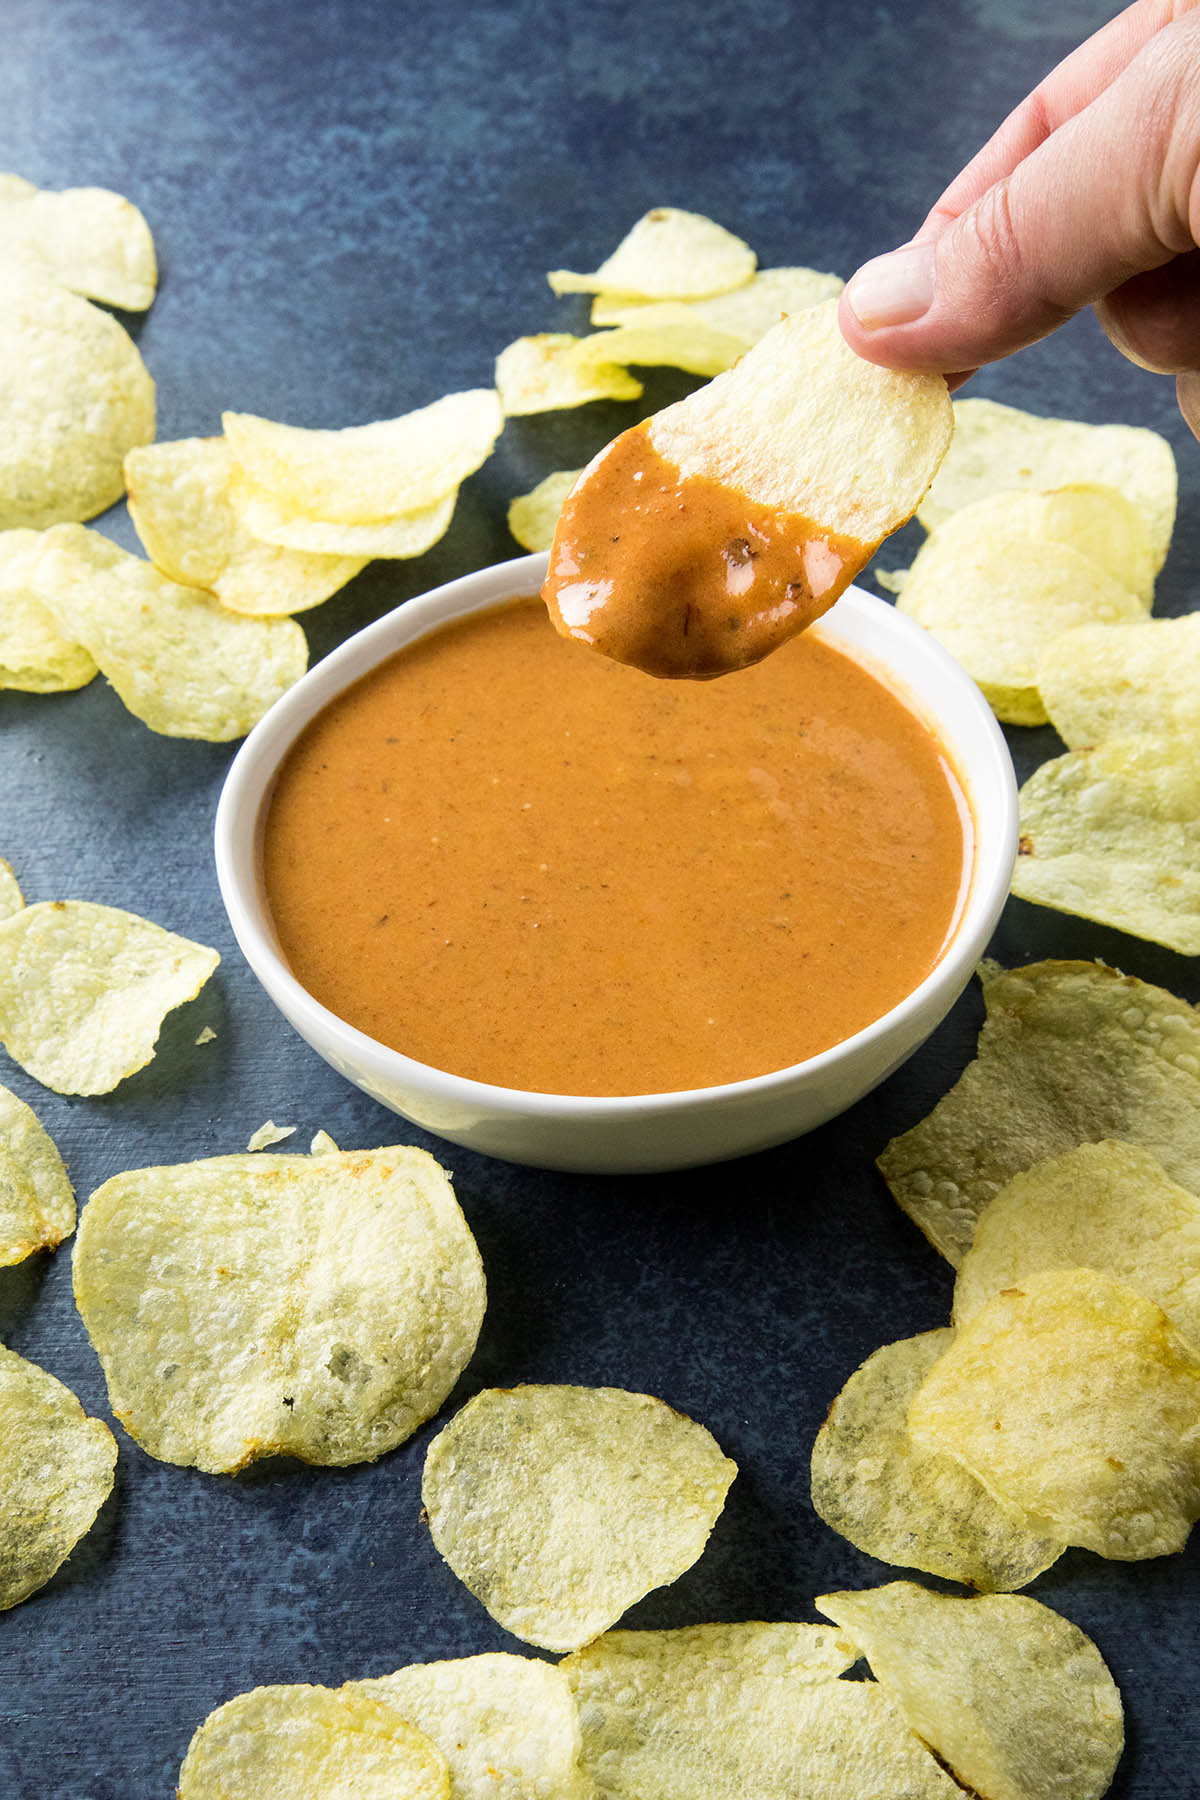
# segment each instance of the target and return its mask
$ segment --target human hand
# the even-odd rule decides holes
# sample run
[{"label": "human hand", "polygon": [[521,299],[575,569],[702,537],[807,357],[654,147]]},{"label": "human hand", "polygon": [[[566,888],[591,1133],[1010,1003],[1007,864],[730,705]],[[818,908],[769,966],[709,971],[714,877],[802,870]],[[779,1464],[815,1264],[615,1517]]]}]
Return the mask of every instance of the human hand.
[{"label": "human hand", "polygon": [[840,318],[844,337],[863,358],[897,368],[941,370],[956,384],[976,367],[1038,340],[1090,303],[1116,347],[1141,367],[1177,375],[1179,405],[1195,435],[1200,432],[1200,0],[1139,0],[1066,58],[1012,114],[939,199],[911,243],[862,266],[842,296]]}]

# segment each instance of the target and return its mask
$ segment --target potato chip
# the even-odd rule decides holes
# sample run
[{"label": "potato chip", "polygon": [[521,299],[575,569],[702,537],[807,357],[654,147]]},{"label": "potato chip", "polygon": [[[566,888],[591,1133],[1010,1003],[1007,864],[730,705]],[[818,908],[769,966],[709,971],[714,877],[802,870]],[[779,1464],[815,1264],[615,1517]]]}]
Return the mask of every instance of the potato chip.
[{"label": "potato chip", "polygon": [[126,552],[97,532],[64,524],[46,533],[29,578],[37,597],[53,615],[60,630],[84,644],[127,707],[151,729],[164,735],[225,741],[245,735],[272,704],[306,669],[307,647],[302,628],[291,619],[253,618],[231,612],[206,593],[167,580],[153,565]]},{"label": "potato chip", "polygon": [[570,358],[581,374],[618,365],[668,366],[710,377],[730,368],[749,347],[745,338],[693,317],[683,303],[663,303],[645,309],[645,315],[629,323],[576,340]]},{"label": "potato chip", "polygon": [[196,995],[220,962],[216,951],[172,933],[130,912],[84,901],[39,902],[0,920],[0,1040],[11,1057],[41,1084],[64,1094],[104,1094],[150,1061],[166,1014]]},{"label": "potato chip", "polygon": [[446,1761],[429,1739],[390,1708],[363,1696],[312,1685],[261,1687],[239,1695],[211,1713],[192,1738],[179,1775],[177,1800],[450,1800],[451,1791]]},{"label": "potato chip", "polygon": [[433,1440],[426,1455],[422,1496],[435,1546],[451,1568],[500,1624],[523,1640],[554,1650],[573,1650],[597,1635],[650,1590],[673,1581],[696,1561],[704,1547],[736,1471],[705,1428],[651,1396],[609,1388],[524,1385],[511,1390],[491,1389],[477,1394]]},{"label": "potato chip", "polygon": [[583,1758],[604,1800],[830,1800],[962,1800],[960,1791],[908,1729],[891,1699],[877,1683],[836,1679],[856,1656],[841,1634],[819,1625],[751,1622],[660,1631],[611,1631],[561,1664],[577,1695],[583,1732]]},{"label": "potato chip", "polygon": [[310,1155],[318,1155],[332,1153],[338,1153],[338,1145],[329,1133],[322,1128],[314,1134],[310,1144]]},{"label": "potato chip", "polygon": [[1023,1528],[960,1463],[942,1453],[917,1447],[907,1427],[908,1403],[955,1334],[944,1328],[886,1345],[867,1359],[843,1387],[813,1445],[811,1501],[819,1517],[862,1551],[881,1560],[919,1569],[987,1591],[1019,1589],[1050,1566],[1065,1548],[1060,1540],[1036,1536]]},{"label": "potato chip", "polygon": [[53,1249],[74,1230],[76,1213],[74,1192],[58,1150],[32,1109],[6,1088],[0,1086],[0,1266],[17,1263],[40,1249]]},{"label": "potato chip", "polygon": [[739,288],[751,280],[758,260],[747,244],[710,219],[674,208],[661,207],[644,214],[609,257],[591,275],[562,270],[553,271],[547,277],[554,293],[616,293],[658,300],[697,299]]},{"label": "potato chip", "polygon": [[746,350],[784,316],[839,295],[844,285],[842,278],[803,267],[782,267],[759,270],[749,282],[732,291],[693,301],[654,301],[618,293],[600,293],[592,303],[591,322],[597,326],[651,324],[666,320],[682,315],[739,338]]},{"label": "potato chip", "polygon": [[247,1145],[247,1151],[255,1152],[283,1141],[295,1134],[297,1126],[277,1126],[273,1120],[267,1120],[252,1133]]},{"label": "potato chip", "polygon": [[255,486],[314,520],[363,525],[429,509],[442,500],[485,461],[504,425],[499,396],[492,388],[448,394],[432,404],[398,418],[340,430],[306,430],[231,411],[223,415],[223,427],[234,458]]},{"label": "potato chip", "polygon": [[145,310],[154,299],[158,275],[153,240],[144,216],[130,201],[104,188],[76,188],[57,192],[45,191],[16,175],[0,174],[0,262],[89,298],[127,310]]},{"label": "potato chip", "polygon": [[1161,1308],[1100,1270],[1040,1270],[987,1300],[936,1363],[910,1405],[909,1428],[917,1442],[956,1457],[1003,1502],[1024,1516],[1031,1527],[1116,1560],[1137,1560],[1181,1550],[1200,1511],[1200,1353],[1173,1326]]},{"label": "potato chip", "polygon": [[968,1322],[994,1293],[1019,1285],[1030,1274],[1041,1270],[1085,1267],[1102,1270],[1162,1307],[1185,1338],[1200,1346],[1200,1199],[1169,1178],[1156,1155],[1135,1145],[1105,1139],[1044,1160],[1012,1179],[984,1209],[958,1274],[954,1297],[954,1319],[960,1324]]},{"label": "potato chip", "polygon": [[120,499],[124,491],[122,464],[128,449],[154,439],[154,386],[135,344],[113,316],[64,289],[47,284],[6,279],[0,281],[0,382],[5,428],[0,448],[0,527],[41,527],[89,518]]},{"label": "potato chip", "polygon": [[1108,1789],[1123,1747],[1123,1711],[1117,1687],[1095,1644],[1075,1625],[1032,1598],[1005,1594],[968,1598],[935,1593],[911,1582],[896,1582],[878,1588],[819,1596],[815,1605],[854,1640],[912,1728],[967,1790],[986,1800],[1098,1800]]},{"label": "potato chip", "polygon": [[313,518],[294,505],[259,487],[235,463],[231,473],[228,492],[231,505],[241,526],[251,537],[293,552],[329,557],[411,559],[422,554],[445,535],[452,520],[458,497],[457,487],[423,510],[384,519],[352,524]]},{"label": "potato chip", "polygon": [[987,1014],[976,1059],[928,1117],[888,1145],[878,1164],[896,1200],[944,1256],[956,1266],[963,1260],[982,1209],[1012,1176],[1044,1158],[1105,1137],[1138,1144],[1154,1152],[1174,1179],[1200,1195],[1200,1014],[1169,992],[1097,963],[1048,961],[1009,971],[989,967],[982,975]]},{"label": "potato chip", "polygon": [[88,652],[62,635],[52,615],[30,590],[27,576],[42,540],[38,531],[16,529],[0,533],[0,687],[39,693],[69,691],[86,685],[97,674],[97,665]]},{"label": "potato chip", "polygon": [[311,608],[329,598],[365,566],[366,557],[329,556],[284,549],[252,537],[228,494],[232,458],[224,438],[191,439],[151,444],[131,451],[125,461],[129,512],[147,554],[163,575],[180,584],[211,590],[226,608],[250,614],[287,615]]},{"label": "potato chip", "polygon": [[0,857],[0,920],[22,909],[25,903],[16,876],[9,863]]},{"label": "potato chip", "polygon": [[1018,724],[1044,724],[1047,714],[1036,687],[1037,661],[1042,648],[1060,632],[1085,623],[1118,624],[1145,620],[1145,608],[1139,599],[1071,545],[1046,538],[1018,536],[1007,528],[968,520],[966,510],[933,532],[918,553],[896,602],[898,610],[924,626],[975,680],[1001,720]]},{"label": "potato chip", "polygon": [[581,1736],[576,1704],[565,1671],[544,1661],[502,1652],[408,1666],[380,1678],[349,1682],[339,1691],[351,1695],[360,1694],[392,1707],[435,1743],[448,1762],[451,1800],[593,1800],[594,1786],[580,1763]]},{"label": "potato chip", "polygon": [[1036,681],[1052,724],[1069,749],[1085,749],[1118,736],[1142,733],[1180,733],[1196,741],[1200,734],[1200,612],[1177,617],[1148,620],[1117,626],[1082,626],[1059,635],[1044,646],[1037,661]]},{"label": "potato chip", "polygon": [[553,540],[554,530],[563,502],[583,471],[579,470],[561,470],[550,473],[530,492],[515,498],[508,509],[507,522],[512,536],[528,551],[537,551],[548,549]]},{"label": "potato chip", "polygon": [[74,1257],[76,1301],[106,1374],[113,1410],[144,1449],[161,1460],[230,1473],[261,1457],[288,1454],[313,1463],[341,1465],[374,1460],[402,1441],[442,1404],[474,1348],[484,1309],[484,1281],[477,1249],[445,1175],[429,1155],[414,1148],[321,1155],[245,1154],[117,1175],[95,1192],[82,1216]]},{"label": "potato chip", "polygon": [[1142,735],[1112,739],[1094,749],[1071,751],[1040,766],[1021,789],[1019,851],[1011,892],[1027,901],[1098,921],[1189,955],[1200,953],[1200,741],[1189,735]]},{"label": "potato chip", "polygon": [[0,1610],[14,1606],[48,1582],[92,1524],[112,1488],[117,1452],[116,1442],[104,1422],[87,1416],[75,1395],[50,1374],[6,1348],[0,1346],[0,1441],[4,1448],[0,1487]]},{"label": "potato chip", "polygon": [[595,400],[631,401],[643,395],[643,386],[624,369],[601,358],[580,359],[572,354],[578,345],[592,342],[566,333],[546,333],[519,338],[504,349],[496,360],[495,381],[505,416],[516,416],[579,406]]},{"label": "potato chip", "polygon": [[197,1047],[204,1045],[216,1040],[217,1035],[216,1031],[211,1027],[205,1026],[197,1036],[194,1042]]}]

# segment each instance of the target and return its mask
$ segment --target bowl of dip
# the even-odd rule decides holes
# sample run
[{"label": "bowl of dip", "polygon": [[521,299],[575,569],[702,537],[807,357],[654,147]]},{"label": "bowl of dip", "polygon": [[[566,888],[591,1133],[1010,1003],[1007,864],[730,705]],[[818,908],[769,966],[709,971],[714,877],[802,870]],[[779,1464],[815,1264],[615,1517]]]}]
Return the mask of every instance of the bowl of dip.
[{"label": "bowl of dip", "polygon": [[980,691],[930,636],[883,601],[852,587],[819,623],[757,665],[714,681],[660,681],[556,635],[538,598],[547,558],[531,555],[469,575],[401,606],[341,645],[281,698],[243,743],[225,782],[214,831],[218,880],[234,933],[253,971],[285,1018],[334,1069],[391,1110],[448,1140],[510,1161],[587,1172],[646,1172],[727,1159],[796,1137],[843,1111],[906,1060],[948,1012],[984,950],[1008,893],[1017,842],[1016,786],[1006,744]]}]

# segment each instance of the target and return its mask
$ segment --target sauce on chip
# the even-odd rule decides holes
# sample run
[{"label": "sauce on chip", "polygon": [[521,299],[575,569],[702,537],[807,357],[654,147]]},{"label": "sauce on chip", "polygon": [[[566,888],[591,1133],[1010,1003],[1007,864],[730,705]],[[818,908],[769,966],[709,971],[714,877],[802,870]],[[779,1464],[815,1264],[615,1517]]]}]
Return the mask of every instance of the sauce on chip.
[{"label": "sauce on chip", "polygon": [[805,1059],[863,1028],[909,993],[935,965],[955,926],[970,864],[966,804],[939,745],[922,722],[862,666],[813,633],[721,683],[663,683],[560,638],[532,597],[452,624],[408,647],[336,699],[306,730],[284,761],[265,826],[263,878],[282,950],[298,979],[325,1007],[376,1039],[437,1068],[511,1088],[570,1094],[615,1095],[671,1091],[746,1079]]}]

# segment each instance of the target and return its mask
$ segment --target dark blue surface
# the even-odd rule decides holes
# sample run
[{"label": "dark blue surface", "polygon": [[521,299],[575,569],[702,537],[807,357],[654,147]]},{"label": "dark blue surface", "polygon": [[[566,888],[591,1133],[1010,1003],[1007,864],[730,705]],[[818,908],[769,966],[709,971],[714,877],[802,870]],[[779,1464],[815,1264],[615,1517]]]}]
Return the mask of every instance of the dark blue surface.
[{"label": "dark blue surface", "polygon": [[[952,0],[647,4],[429,6],[320,0],[6,0],[0,80],[0,165],[53,187],[98,182],[133,197],[153,225],[164,271],[159,300],[133,327],[158,385],[160,437],[216,432],[225,406],[315,427],[363,423],[490,380],[494,352],[522,332],[583,326],[586,302],[554,302],[542,271],[595,265],[648,205],[668,202],[709,213],[751,240],[764,263],[802,262],[843,272],[908,235],[951,174],[1042,72],[1107,14],[1082,0]],[[212,810],[233,749],[153,737],[98,682],[70,697],[0,696],[0,843],[31,900],[75,896],[128,906],[221,949],[223,966],[199,999],[168,1021],[155,1062],[102,1100],[60,1099],[5,1064],[0,1077],[34,1105],[62,1148],[81,1198],[116,1170],[239,1150],[266,1117],[297,1126],[296,1148],[323,1126],[345,1147],[420,1140],[445,1158],[483,1253],[492,1299],[480,1346],[458,1392],[526,1379],[609,1383],[652,1391],[705,1421],[742,1469],[708,1551],[692,1572],[633,1610],[632,1624],[811,1615],[813,1594],[891,1577],[824,1528],[808,1506],[807,1455],[831,1397],[880,1342],[945,1322],[951,1273],[893,1206],[871,1164],[887,1137],[925,1112],[969,1058],[981,1007],[972,993],[914,1062],[842,1120],[795,1144],[733,1165],[673,1177],[590,1180],[523,1170],[438,1147],[341,1083],[282,1024],[240,961],[217,898],[209,845]],[[152,1462],[121,1433],[117,1493],[68,1564],[36,1598],[0,1617],[0,1800],[155,1800],[170,1793],[188,1737],[213,1705],[255,1683],[373,1676],[410,1659],[519,1648],[441,1565],[418,1518],[420,1465],[431,1427],[376,1467],[337,1472],[278,1465],[222,1480]],[[1129,1566],[1071,1553],[1032,1590],[1095,1635],[1123,1687],[1130,1744],[1112,1792],[1126,1800],[1200,1794],[1200,1550]],[[578,464],[619,427],[687,387],[669,374],[649,378],[645,405],[512,421],[495,457],[467,485],[450,535],[419,563],[375,566],[305,622],[315,657],[396,602],[516,549],[503,524],[508,501],[553,467]],[[1190,607],[1200,566],[1200,452],[1175,417],[1171,385],[1126,366],[1088,318],[977,380],[972,390],[1046,412],[1149,424],[1169,434],[1180,458],[1181,514],[1158,610]],[[72,1304],[68,1252],[0,1274],[0,1339],[48,1367],[107,1417],[103,1380]],[[994,947],[1001,959],[1097,955],[1198,999],[1196,969],[1168,952],[1012,901]],[[1057,746],[1047,731],[1010,734],[1021,773]],[[133,547],[120,509],[102,525]],[[880,560],[907,561],[903,537]]]}]

